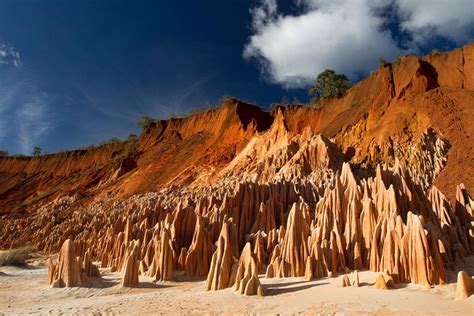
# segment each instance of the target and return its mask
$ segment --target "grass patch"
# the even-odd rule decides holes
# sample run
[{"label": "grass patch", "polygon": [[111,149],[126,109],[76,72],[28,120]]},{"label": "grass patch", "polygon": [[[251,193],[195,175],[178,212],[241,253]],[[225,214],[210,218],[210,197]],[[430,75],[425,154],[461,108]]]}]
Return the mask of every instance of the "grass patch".
[{"label": "grass patch", "polygon": [[0,253],[0,267],[3,266],[18,266],[25,265],[26,263],[26,259],[28,259],[30,254],[36,251],[35,247],[31,246],[24,246],[19,248],[13,249]]}]

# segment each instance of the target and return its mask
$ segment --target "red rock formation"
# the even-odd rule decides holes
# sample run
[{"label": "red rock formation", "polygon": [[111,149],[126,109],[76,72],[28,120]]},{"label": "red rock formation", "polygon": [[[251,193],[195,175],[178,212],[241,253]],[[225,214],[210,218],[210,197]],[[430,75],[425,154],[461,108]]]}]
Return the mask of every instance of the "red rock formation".
[{"label": "red rock formation", "polygon": [[133,247],[128,257],[125,261],[125,265],[123,271],[122,286],[127,287],[134,287],[138,286],[139,282],[139,272],[138,249],[138,245],[135,243],[133,243]]},{"label": "red rock formation", "polygon": [[75,248],[73,240],[67,239],[63,244],[60,251],[59,256],[59,260],[58,264],[55,264],[51,261],[48,262],[48,278],[49,284],[55,287],[68,287],[81,286],[83,283],[83,279],[81,275],[81,266],[79,261],[76,256]]},{"label": "red rock formation", "polygon": [[456,300],[460,300],[468,298],[469,296],[473,294],[474,290],[474,278],[471,278],[466,272],[462,271],[458,272],[456,288],[455,297]]},{"label": "red rock formation", "polygon": [[384,290],[388,289],[388,287],[386,283],[386,281],[383,274],[379,274],[376,279],[375,282],[374,287],[377,289]]},{"label": "red rock formation", "polygon": [[[50,261],[49,283],[54,283],[77,264],[80,277],[98,275],[92,261],[100,261],[101,266],[126,273],[127,284],[136,284],[138,272],[162,280],[172,280],[174,270],[180,270],[193,277],[207,278],[207,290],[217,290],[234,285],[242,293],[257,293],[263,289],[258,283],[258,274],[266,270],[266,277],[304,276],[306,280],[366,269],[383,273],[380,287],[393,287],[400,282],[413,282],[427,286],[446,283],[446,269],[453,269],[474,251],[474,203],[466,188],[474,186],[471,137],[474,133],[472,121],[474,44],[460,50],[419,59],[409,55],[390,67],[384,66],[357,84],[342,98],[329,100],[320,111],[301,106],[277,107],[269,114],[254,106],[230,98],[221,107],[184,118],[157,122],[140,136],[138,141],[106,146],[97,149],[35,158],[0,158],[0,212],[5,213],[0,220],[0,246],[5,247],[31,242],[46,252],[58,252],[65,240],[74,239],[75,249],[63,250],[59,265]],[[71,273],[67,284],[78,284]],[[18,204],[20,211],[8,212]]]},{"label": "red rock formation", "polygon": [[210,234],[203,226],[202,221],[199,217],[196,222],[196,226],[194,232],[193,240],[189,249],[187,253],[185,264],[185,270],[186,274],[192,276],[203,277],[207,276],[210,267],[211,259],[214,248],[211,238]]},{"label": "red rock formation", "polygon": [[174,254],[169,235],[169,232],[165,229],[162,230],[159,241],[155,239],[155,245],[156,249],[155,253],[154,260],[150,269],[150,275],[154,277],[157,281],[169,281],[173,279]]},{"label": "red rock formation", "polygon": [[241,294],[250,295],[254,295],[265,296],[265,291],[259,282],[257,267],[252,252],[250,243],[247,243],[244,248],[239,259],[235,282],[235,290]]},{"label": "red rock formation", "polygon": [[359,287],[360,285],[358,272],[356,269],[353,273],[352,278],[353,278],[352,285],[355,287]]},{"label": "red rock formation", "polygon": [[347,275],[344,275],[341,280],[341,287],[350,287],[351,285],[349,278]]},{"label": "red rock formation", "polygon": [[237,269],[237,261],[232,254],[231,249],[230,237],[228,229],[228,223],[224,222],[220,235],[217,242],[217,248],[213,255],[209,272],[206,284],[206,289],[215,291],[227,288],[234,285]]},{"label": "red rock formation", "polygon": [[289,214],[287,230],[281,246],[281,250],[279,255],[272,258],[269,269],[274,268],[270,275],[281,277],[291,277],[304,276],[305,270],[306,260],[309,254],[307,239],[310,233],[308,224],[305,218],[310,215],[308,213],[305,217],[306,208],[294,203]]}]

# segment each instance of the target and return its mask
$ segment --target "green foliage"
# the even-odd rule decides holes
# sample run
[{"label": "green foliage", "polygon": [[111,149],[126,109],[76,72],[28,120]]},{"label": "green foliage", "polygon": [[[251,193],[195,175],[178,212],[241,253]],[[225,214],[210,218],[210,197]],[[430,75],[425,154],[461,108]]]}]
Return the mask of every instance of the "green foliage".
[{"label": "green foliage", "polygon": [[137,126],[141,128],[143,130],[145,130],[151,127],[155,122],[150,116],[145,115],[140,118],[139,118],[137,122]]},{"label": "green foliage", "polygon": [[25,246],[15,249],[13,249],[0,253],[0,267],[3,266],[11,266],[24,265],[26,260],[27,259],[28,259],[30,254],[37,250],[34,247],[30,246]]},{"label": "green foliage", "polygon": [[276,111],[276,109],[281,105],[278,103],[271,103],[270,106],[269,111],[272,113]]},{"label": "green foliage", "polygon": [[36,157],[40,156],[41,154],[41,148],[39,147],[34,147],[33,150],[33,156]]},{"label": "green foliage", "polygon": [[338,74],[333,70],[326,69],[324,72],[320,73],[316,79],[315,83],[309,87],[309,94],[315,96],[322,98],[332,98],[339,97],[343,96],[350,87],[350,82],[346,76],[342,74]]},{"label": "green foliage", "polygon": [[400,64],[403,57],[404,56],[399,55],[401,56],[398,56],[395,60],[393,64],[395,65],[399,65]]},{"label": "green foliage", "polygon": [[322,108],[323,104],[323,99],[318,97],[312,97],[310,100],[309,106],[315,109],[319,109]]},{"label": "green foliage", "polygon": [[13,156],[16,158],[26,158],[26,155],[22,154],[17,154]]},{"label": "green foliage", "polygon": [[9,151],[4,150],[0,150],[0,157],[7,157],[9,153],[7,152]]},{"label": "green foliage", "polygon": [[379,60],[379,64],[382,68],[383,67],[390,64],[387,60],[382,57],[380,57]]},{"label": "green foliage", "polygon": [[130,139],[129,137],[129,139],[124,147],[122,151],[122,155],[120,155],[124,158],[127,157],[132,154],[135,150],[137,145],[137,139]]},{"label": "green foliage", "polygon": [[122,142],[123,141],[118,138],[114,137],[113,137],[109,139],[101,142],[99,145],[100,146],[102,146],[112,144],[117,144]]},{"label": "green foliage", "polygon": [[130,141],[137,140],[138,136],[132,133],[128,135],[127,141]]},{"label": "green foliage", "polygon": [[352,109],[352,107],[357,107],[359,104],[360,103],[356,100],[352,100],[349,105]]}]

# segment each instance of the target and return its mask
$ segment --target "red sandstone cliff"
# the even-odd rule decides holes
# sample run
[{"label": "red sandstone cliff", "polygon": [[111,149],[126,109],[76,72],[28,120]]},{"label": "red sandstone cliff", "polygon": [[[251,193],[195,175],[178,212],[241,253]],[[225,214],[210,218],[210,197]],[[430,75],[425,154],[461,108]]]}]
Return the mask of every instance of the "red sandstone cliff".
[{"label": "red sandstone cliff", "polygon": [[345,97],[329,101],[320,111],[302,106],[280,107],[284,120],[274,120],[278,111],[267,113],[254,106],[230,98],[218,109],[209,110],[184,118],[158,121],[154,127],[144,131],[135,144],[125,143],[103,146],[92,150],[67,152],[34,158],[0,158],[0,213],[10,216],[20,215],[23,211],[34,212],[38,207],[63,195],[79,193],[82,204],[109,192],[119,192],[118,197],[126,197],[137,193],[160,190],[170,186],[201,186],[219,180],[221,173],[254,137],[267,131],[277,123],[291,136],[301,134],[306,129],[331,139],[357,171],[372,173],[378,163],[392,164],[397,157],[408,170],[413,170],[428,187],[433,183],[453,199],[456,184],[463,182],[468,188],[473,186],[474,155],[472,146],[474,99],[474,43],[445,54],[434,54],[420,58],[408,55],[392,65],[383,66],[352,87]]}]

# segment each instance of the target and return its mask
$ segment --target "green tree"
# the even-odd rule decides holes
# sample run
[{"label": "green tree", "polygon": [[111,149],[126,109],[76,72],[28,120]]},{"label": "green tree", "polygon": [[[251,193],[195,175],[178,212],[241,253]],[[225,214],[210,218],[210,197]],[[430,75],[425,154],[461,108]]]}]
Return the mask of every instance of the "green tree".
[{"label": "green tree", "polygon": [[379,60],[379,65],[383,67],[388,64],[390,63],[385,59],[382,57],[380,57]]},{"label": "green tree", "polygon": [[9,152],[5,150],[0,150],[0,157],[7,157],[8,156]]},{"label": "green tree", "polygon": [[128,135],[127,141],[132,141],[137,140],[137,135],[136,135],[132,133]]},{"label": "green tree", "polygon": [[41,148],[39,147],[34,147],[33,150],[33,156],[37,157],[40,156],[41,152]]},{"label": "green tree", "polygon": [[309,102],[309,106],[315,109],[319,109],[323,107],[323,100],[321,98],[317,97],[312,97]]},{"label": "green tree", "polygon": [[347,77],[343,74],[338,74],[333,70],[326,69],[326,70],[318,75],[314,84],[310,86],[308,91],[310,95],[322,98],[331,98],[340,97],[344,95],[346,91],[351,87],[350,82]]},{"label": "green tree", "polygon": [[140,118],[139,118],[137,122],[137,126],[141,128],[143,130],[145,130],[151,127],[154,123],[154,120],[149,116],[145,115]]}]

